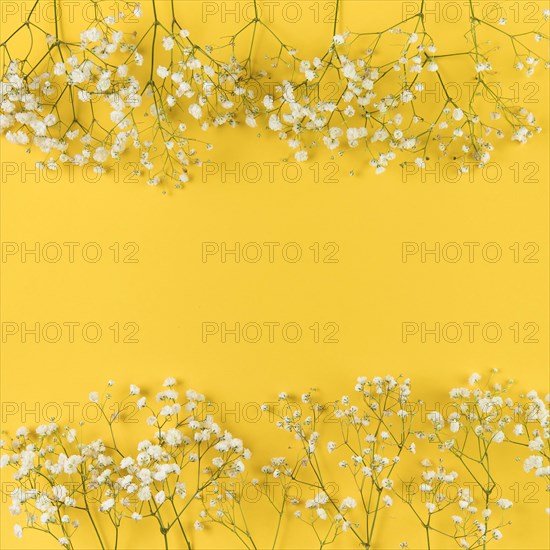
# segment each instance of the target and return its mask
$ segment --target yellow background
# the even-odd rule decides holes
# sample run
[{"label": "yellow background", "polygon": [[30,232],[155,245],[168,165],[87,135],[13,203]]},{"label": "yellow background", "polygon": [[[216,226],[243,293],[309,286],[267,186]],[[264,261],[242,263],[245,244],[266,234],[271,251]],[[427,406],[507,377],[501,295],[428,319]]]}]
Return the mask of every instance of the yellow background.
[{"label": "yellow background", "polygon": [[[541,86],[534,109],[545,131],[525,147],[502,141],[492,159],[502,167],[503,179],[492,183],[479,176],[455,183],[410,177],[404,182],[398,165],[376,177],[357,151],[338,160],[337,183],[315,182],[308,164],[302,166],[303,177],[295,183],[263,178],[256,183],[211,177],[202,182],[199,168],[182,191],[164,194],[140,181],[117,181],[108,176],[95,183],[64,177],[56,183],[12,176],[2,183],[2,242],[98,242],[105,256],[100,262],[23,263],[11,257],[2,264],[2,322],[99,322],[105,331],[99,343],[20,343],[13,337],[2,348],[2,402],[18,406],[71,401],[85,403],[89,390],[102,389],[111,377],[123,388],[131,382],[154,390],[169,374],[231,408],[273,399],[280,390],[301,392],[315,385],[332,398],[352,391],[355,377],[405,373],[426,398],[445,400],[449,388],[463,383],[469,373],[497,367],[507,376],[519,378],[522,388],[548,389],[548,146],[547,75],[541,68],[534,80]],[[207,157],[230,168],[236,163],[283,161],[289,151],[272,136],[257,138],[251,129],[216,130],[210,138],[216,147]],[[401,246],[403,241],[501,243],[505,256],[499,263],[442,263],[401,262]],[[305,332],[300,342],[221,343],[217,339],[201,342],[202,322],[298,322]],[[403,344],[400,325],[404,322],[498,322],[503,328],[502,342],[419,343],[418,336]],[[305,259],[295,264],[282,261],[251,263],[202,259],[202,242],[299,242]],[[542,490],[538,506],[518,502],[501,548],[547,548],[548,540]],[[303,54],[319,52],[331,35],[331,23],[312,24],[309,2],[301,2],[305,15],[296,25],[276,19],[275,24]],[[366,18],[372,29],[399,19],[401,2],[361,2],[344,0],[340,31]],[[254,450],[261,465],[271,454],[272,431],[229,415],[225,422]],[[213,18],[201,24],[201,2],[186,2],[187,25],[198,42],[212,41],[239,25]],[[394,548],[403,539],[415,540],[406,533],[412,518],[392,511],[383,521],[377,548]],[[21,542],[13,538],[11,518],[3,494],[1,548],[46,548],[44,538],[26,534]],[[108,327],[115,321],[139,324],[139,344],[113,344]],[[507,247],[516,242],[538,242],[538,264],[514,263]],[[535,321],[540,326],[538,344],[514,343],[508,325]],[[315,322],[339,324],[338,344],[313,343],[308,327]],[[132,242],[139,243],[138,264],[113,263],[109,245]],[[338,264],[314,263],[309,248],[314,242],[339,244]],[[513,182],[511,164],[539,163],[538,182]],[[160,543],[157,533],[136,532],[122,542],[130,548],[147,548]],[[2,161],[32,163],[33,156],[1,139]],[[196,536],[200,547],[218,548],[226,536],[222,533]],[[24,421],[17,413],[8,417],[2,428],[14,429]],[[285,539],[288,548],[311,544],[311,539]],[[319,152],[312,162],[333,162],[328,154]],[[387,529],[391,515],[401,529]],[[510,484],[517,478],[511,469]]]}]

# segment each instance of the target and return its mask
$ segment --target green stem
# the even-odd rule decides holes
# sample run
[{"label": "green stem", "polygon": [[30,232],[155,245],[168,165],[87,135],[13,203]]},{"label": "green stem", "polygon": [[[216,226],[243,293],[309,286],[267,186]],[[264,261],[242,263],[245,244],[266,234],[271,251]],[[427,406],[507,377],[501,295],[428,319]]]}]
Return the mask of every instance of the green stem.
[{"label": "green stem", "polygon": [[95,523],[92,515],[90,511],[86,496],[86,489],[84,479],[82,479],[83,489],[82,493],[85,505],[86,512],[90,520],[95,532],[102,550],[106,550],[97,527]]}]

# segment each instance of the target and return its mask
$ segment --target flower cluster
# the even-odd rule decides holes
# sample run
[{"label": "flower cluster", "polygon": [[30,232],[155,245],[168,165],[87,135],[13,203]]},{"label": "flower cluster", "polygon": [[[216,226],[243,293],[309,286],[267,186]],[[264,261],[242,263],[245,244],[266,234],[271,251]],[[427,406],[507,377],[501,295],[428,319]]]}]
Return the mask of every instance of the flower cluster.
[{"label": "flower cluster", "polygon": [[[453,388],[449,393],[451,400],[445,411],[437,410],[428,413],[433,429],[426,437],[439,446],[440,450],[453,456],[457,464],[467,472],[468,480],[481,496],[481,510],[479,511],[470,490],[465,487],[459,490],[461,508],[466,512],[466,517],[460,516],[453,520],[457,527],[454,535],[462,548],[485,546],[489,540],[499,540],[502,536],[500,529],[506,523],[497,518],[498,525],[491,527],[490,523],[494,520],[493,508],[506,510],[512,506],[511,500],[499,498],[500,487],[495,473],[496,459],[503,451],[502,446],[512,446],[514,450],[525,448],[530,454],[523,459],[523,467],[526,473],[534,470],[536,476],[550,480],[550,436],[548,407],[534,390],[525,395],[514,395],[512,391],[514,384],[512,380],[502,383],[491,380],[498,370],[494,368],[486,383],[478,373],[470,375],[468,387]],[[439,511],[441,503],[432,503],[430,511]],[[482,516],[476,518],[478,511]],[[547,488],[550,492],[550,483]]]},{"label": "flower cluster", "polygon": [[[110,438],[84,442],[80,436],[84,426],[62,428],[54,423],[38,426],[32,431],[25,427],[19,428],[10,442],[3,442],[3,449],[10,452],[2,454],[1,466],[14,469],[13,478],[20,485],[12,494],[11,514],[24,517],[13,529],[19,538],[25,529],[36,529],[52,536],[64,547],[73,548],[73,538],[81,522],[82,510],[93,524],[101,549],[109,546],[96,527],[98,514],[113,526],[116,547],[119,531],[125,523],[151,518],[156,521],[164,538],[174,527],[188,542],[187,533],[180,518],[190,505],[212,484],[221,479],[236,478],[245,470],[244,461],[250,458],[250,451],[244,448],[242,441],[220,427],[204,409],[204,396],[189,389],[181,402],[172,377],[165,381],[163,390],[156,395],[157,407],[149,403],[137,386],[131,384],[128,396],[115,413],[107,415],[110,392],[101,400],[97,392],[91,392],[89,398],[97,407],[109,427]],[[127,414],[148,414],[144,422],[151,432],[150,437],[138,442],[133,452],[126,452],[118,443],[112,426]]]},{"label": "flower cluster", "polygon": [[[369,379],[360,376],[354,389],[358,397],[354,400],[345,394],[328,410],[338,424],[339,438],[326,442],[326,451],[351,478],[353,490],[352,496],[344,498],[338,507],[342,532],[351,531],[360,544],[367,548],[372,545],[378,514],[381,509],[391,507],[393,503],[392,494],[396,472],[403,451],[414,454],[416,450],[415,443],[409,441],[412,431],[412,406],[410,380],[388,376]],[[285,430],[297,431],[286,418],[282,425]],[[308,440],[308,449],[312,454],[316,450]],[[358,507],[346,517],[341,511],[348,512]],[[312,468],[319,464],[314,460]],[[316,478],[321,478],[320,471]]]},{"label": "flower cluster", "polygon": [[522,460],[525,472],[532,472],[538,477],[545,477],[550,481],[550,418],[548,408],[545,403],[534,390],[515,398],[510,394],[514,381],[503,383],[489,381],[481,386],[482,377],[475,372],[469,379],[469,387],[455,388],[450,392],[451,406],[446,416],[439,411],[433,411],[428,415],[435,430],[427,436],[443,449],[451,452],[462,462],[474,459],[464,439],[473,437],[478,450],[477,458],[489,480],[485,489],[489,496],[495,486],[490,474],[489,449],[507,442],[530,454]]},{"label": "flower cluster", "polygon": [[[135,173],[146,175],[149,185],[157,185],[164,177],[179,187],[189,179],[189,166],[201,163],[196,146],[203,145],[208,151],[213,144],[192,136],[193,131],[243,123],[253,128],[263,125],[288,144],[296,161],[305,162],[318,144],[341,154],[347,149],[361,147],[377,173],[384,172],[392,160],[400,158],[423,169],[431,154],[460,161],[463,172],[490,161],[494,137],[525,143],[541,130],[533,113],[493,85],[490,77],[496,73],[487,44],[499,38],[513,50],[513,66],[528,79],[543,62],[539,44],[548,40],[542,29],[550,14],[545,10],[542,23],[530,32],[508,32],[504,18],[496,25],[479,17],[471,0],[465,46],[458,52],[448,51],[445,43],[436,44],[426,24],[425,3],[420,1],[419,12],[380,31],[338,33],[336,20],[325,52],[312,59],[303,58],[265,23],[254,0],[254,17],[222,46],[202,46],[194,41],[189,30],[180,25],[181,16],[172,0],[169,18],[158,10],[156,0],[147,2],[153,21],[141,34],[133,28],[145,12],[139,3],[122,2],[118,14],[108,16],[102,0],[94,0],[94,20],[75,41],[62,36],[58,0],[54,0],[55,28],[43,30],[32,19],[43,0],[36,0],[26,18],[0,45],[5,60],[0,87],[0,128],[8,141],[39,149],[45,158],[37,164],[51,171],[66,163],[78,166],[91,165],[94,172],[103,173],[116,163],[124,152],[135,159]],[[474,77],[468,92],[458,97],[449,89],[455,63],[465,63]],[[258,29],[263,28],[276,47],[277,55],[263,55],[268,62],[264,68],[253,54]],[[421,100],[425,90],[440,86],[443,100],[434,104]],[[13,45],[13,39],[27,32],[30,49],[26,52]],[[243,45],[249,53],[244,59],[238,57]]]},{"label": "flower cluster", "polygon": [[[435,468],[430,460],[426,459],[420,462],[424,469],[418,482],[409,482],[406,486],[405,495],[400,497],[410,508],[425,530],[427,547],[431,548],[431,538],[435,532],[453,540],[461,548],[485,548],[489,542],[501,540],[502,536],[502,527],[510,523],[503,520],[503,511],[510,509],[513,504],[509,499],[500,498],[490,505],[483,491],[477,491],[480,487],[467,476],[462,485],[459,474],[455,470],[447,471],[441,459]],[[478,493],[484,494],[482,498],[477,498]]]},{"label": "flower cluster", "polygon": [[[10,512],[18,518],[13,531],[18,538],[28,529],[38,530],[67,548],[77,548],[80,524],[92,525],[100,548],[117,547],[121,530],[134,522],[152,522],[160,532],[166,549],[178,538],[177,547],[194,548],[197,532],[212,528],[226,528],[244,548],[279,547],[283,530],[298,522],[312,535],[312,544],[322,549],[340,538],[364,548],[372,548],[380,534],[381,516],[410,513],[426,536],[426,548],[446,547],[445,540],[464,549],[486,548],[501,539],[510,522],[507,516],[517,500],[503,491],[501,467],[518,452],[516,471],[549,480],[550,439],[548,406],[535,391],[516,393],[513,382],[492,382],[493,372],[485,384],[474,372],[467,386],[450,390],[450,401],[438,410],[413,397],[410,379],[400,376],[358,377],[353,394],[329,402],[319,402],[313,389],[296,398],[283,391],[275,404],[261,406],[284,450],[255,471],[256,466],[244,467],[252,453],[208,412],[213,410],[202,394],[189,389],[181,400],[174,378],[168,378],[152,404],[135,384],[112,413],[110,388],[103,397],[92,391],[88,398],[108,427],[108,437],[85,439],[86,424],[61,427],[55,423],[17,429],[13,437],[2,441],[1,468],[10,468],[17,487],[12,491]],[[143,415],[133,447],[131,433],[115,434],[121,425],[130,431],[131,425],[123,420]],[[257,531],[250,520],[261,510],[266,523]],[[419,451],[434,458],[417,459]],[[150,437],[143,439],[144,429],[150,429]]]}]

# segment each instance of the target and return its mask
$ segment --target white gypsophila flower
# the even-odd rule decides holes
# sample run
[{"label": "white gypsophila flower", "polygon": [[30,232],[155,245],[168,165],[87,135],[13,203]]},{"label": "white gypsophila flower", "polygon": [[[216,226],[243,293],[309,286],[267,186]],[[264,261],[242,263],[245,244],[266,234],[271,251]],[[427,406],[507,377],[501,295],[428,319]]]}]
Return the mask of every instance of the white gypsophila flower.
[{"label": "white gypsophila flower", "polygon": [[459,108],[455,108],[453,111],[452,115],[454,119],[454,120],[458,121],[462,120],[464,116],[464,112]]},{"label": "white gypsophila flower", "polygon": [[513,504],[513,502],[507,499],[504,499],[502,498],[496,501],[496,505],[500,507],[501,509],[505,510],[511,508]]},{"label": "white gypsophila flower", "polygon": [[162,38],[163,48],[168,51],[172,50],[174,47],[175,43],[173,38],[169,36]]},{"label": "white gypsophila flower", "polygon": [[351,497],[345,497],[340,504],[339,508],[342,512],[347,510],[356,508],[357,504],[355,500]]},{"label": "white gypsophila flower", "polygon": [[478,373],[474,373],[469,377],[468,381],[471,386],[473,386],[477,384],[481,379],[481,377]]},{"label": "white gypsophila flower", "polygon": [[532,455],[525,459],[523,463],[523,468],[525,472],[530,472],[531,470],[541,468],[543,465],[543,457],[539,455]]},{"label": "white gypsophila flower", "polygon": [[198,120],[201,119],[202,115],[203,115],[201,106],[196,103],[193,104],[188,107],[188,110],[192,117]]},{"label": "white gypsophila flower", "polygon": [[99,508],[100,511],[105,512],[106,512],[113,508],[115,504],[115,500],[112,498],[110,498],[101,503],[101,504]]},{"label": "white gypsophila flower", "polygon": [[170,70],[167,68],[163,66],[159,65],[156,70],[156,74],[163,79],[168,77],[170,74]]}]

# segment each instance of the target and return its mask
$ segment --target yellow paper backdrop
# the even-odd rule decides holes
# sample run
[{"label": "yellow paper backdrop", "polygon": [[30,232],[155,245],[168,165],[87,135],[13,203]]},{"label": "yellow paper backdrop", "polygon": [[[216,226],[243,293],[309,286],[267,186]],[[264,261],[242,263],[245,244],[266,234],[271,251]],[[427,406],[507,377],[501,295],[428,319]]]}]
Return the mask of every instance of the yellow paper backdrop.
[{"label": "yellow paper backdrop", "polygon": [[[241,416],[248,405],[274,399],[280,389],[300,393],[315,385],[331,398],[351,392],[356,377],[403,373],[410,376],[416,389],[432,400],[444,400],[450,387],[462,384],[473,370],[484,373],[496,366],[523,387],[548,391],[548,75],[541,69],[532,80],[538,85],[533,106],[545,131],[526,147],[502,141],[492,157],[502,176],[476,174],[452,183],[442,175],[404,176],[397,165],[379,177],[363,163],[359,151],[334,159],[320,151],[309,163],[301,165],[301,176],[293,183],[282,162],[289,153],[274,137],[243,128],[214,130],[210,139],[216,145],[207,157],[217,163],[215,175],[198,169],[182,191],[167,194],[127,175],[123,160],[117,181],[110,175],[95,183],[65,172],[59,181],[46,181],[32,173],[33,155],[2,140],[1,241],[45,247],[47,243],[77,242],[75,262],[71,263],[65,251],[59,262],[35,261],[31,254],[22,262],[19,254],[2,258],[2,322],[99,324],[103,331],[100,342],[85,342],[78,327],[73,344],[65,332],[60,342],[22,343],[19,335],[10,336],[2,346],[2,428],[12,429],[46,420],[47,403],[77,402],[77,411],[85,405],[89,391],[103,389],[110,377],[123,389],[131,382],[155,390],[166,376],[174,376],[216,401],[225,403],[225,422],[257,455],[253,465],[263,464],[273,454],[273,429],[248,421]],[[279,14],[288,1],[274,7],[274,25],[304,56],[321,51],[332,34],[332,22],[314,22],[315,9],[329,13],[329,2],[294,2],[302,10],[295,23]],[[501,548],[548,548],[545,494],[541,483],[536,505],[518,501]],[[182,1],[186,24],[198,42],[215,41],[239,27],[232,14],[221,15],[222,4],[244,10],[246,3]],[[277,330],[273,344],[265,332],[258,343],[222,341],[219,332],[203,342],[203,323],[299,323],[303,337],[297,343],[286,342]],[[429,334],[424,344],[419,333],[402,342],[402,323],[498,323],[502,328],[502,339],[496,343],[484,341],[479,328],[473,343],[465,333],[459,343],[435,342]],[[339,30],[360,28],[362,21],[377,29],[399,18],[406,3],[344,0]],[[402,243],[480,243],[474,262],[436,262],[428,255],[423,264],[418,253],[402,261]],[[385,517],[376,548],[396,548],[401,540],[409,540],[411,547],[422,547],[411,517],[398,508]],[[1,548],[46,548],[51,542],[27,532],[21,542],[13,537],[5,470],[3,476]],[[256,263],[216,253],[203,259],[203,243],[217,243],[208,249],[258,242],[265,255]],[[120,541],[123,548],[152,548],[160,545],[159,533],[136,527]],[[199,548],[218,548],[232,544],[222,530],[192,535]],[[536,322],[538,343],[516,343],[510,325]],[[337,343],[315,343],[312,325],[338,325]],[[498,243],[503,258],[495,264],[482,260],[482,244]],[[285,548],[315,547],[309,535],[283,536]],[[119,322],[123,336],[138,326],[137,343],[115,343],[112,325]],[[295,264],[281,257],[285,243],[297,243],[304,254]],[[538,263],[525,263],[524,243],[536,243]],[[320,243],[321,260],[337,248],[333,263],[315,262],[315,243]],[[81,249],[92,255],[100,246],[103,257],[96,264],[82,259]],[[508,470],[509,485],[522,480],[521,465]],[[251,181],[248,162],[261,167],[260,181]],[[278,242],[273,263],[262,243]],[[522,260],[516,263],[510,246],[520,242]],[[451,35],[455,26],[441,20],[441,32]],[[116,250],[136,264],[113,260]],[[18,14],[12,15],[2,32],[16,25]],[[274,162],[274,177],[271,182],[266,162]],[[256,244],[245,249],[253,258]],[[518,79],[511,71],[501,78]],[[240,182],[230,171],[237,166]],[[437,4],[456,4],[466,9],[462,1]],[[284,249],[292,256],[296,245]]]}]

